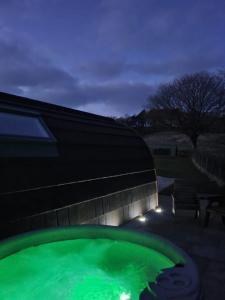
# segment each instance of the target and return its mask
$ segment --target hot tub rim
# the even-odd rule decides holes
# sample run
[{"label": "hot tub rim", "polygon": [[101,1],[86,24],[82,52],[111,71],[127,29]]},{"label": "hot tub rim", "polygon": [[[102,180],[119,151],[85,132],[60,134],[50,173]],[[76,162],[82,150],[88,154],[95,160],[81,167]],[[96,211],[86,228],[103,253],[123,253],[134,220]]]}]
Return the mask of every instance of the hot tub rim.
[{"label": "hot tub rim", "polygon": [[[10,255],[28,247],[37,246],[41,244],[54,242],[77,238],[103,238],[124,240],[125,241],[135,243],[142,246],[150,247],[147,242],[157,242],[152,244],[151,243],[151,248],[166,256],[176,264],[183,264],[186,266],[190,266],[195,269],[196,273],[199,273],[192,259],[180,248],[165,238],[153,233],[136,231],[136,230],[112,226],[81,224],[83,225],[78,225],[55,227],[45,229],[29,231],[24,233],[12,236],[0,241],[0,259]],[[76,237],[76,234],[86,232],[84,231],[89,230],[89,235],[91,231],[91,236]],[[126,235],[126,238],[121,238],[121,236]],[[158,247],[161,242],[161,247]]]},{"label": "hot tub rim", "polygon": [[[147,232],[142,232],[131,229],[125,229],[120,227],[101,225],[82,224],[82,225],[55,227],[39,230],[30,231],[10,237],[0,241],[0,260],[6,257],[29,247],[32,247],[47,243],[76,239],[80,238],[93,239],[93,238],[100,239],[122,240],[140,245],[157,251],[168,258],[177,266],[181,266],[191,279],[192,281],[192,286],[191,290],[198,290],[201,285],[200,282],[198,269],[192,259],[182,249],[163,237],[159,235]],[[87,234],[87,230],[89,229],[88,236],[83,234]]]}]

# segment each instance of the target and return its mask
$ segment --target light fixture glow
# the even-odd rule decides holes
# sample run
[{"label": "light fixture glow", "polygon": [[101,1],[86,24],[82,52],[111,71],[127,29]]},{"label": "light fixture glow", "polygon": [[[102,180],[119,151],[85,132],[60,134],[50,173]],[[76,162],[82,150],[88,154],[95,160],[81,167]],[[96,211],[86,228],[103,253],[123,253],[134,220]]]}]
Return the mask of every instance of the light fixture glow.
[{"label": "light fixture glow", "polygon": [[130,294],[125,293],[123,292],[120,296],[120,300],[129,300],[130,298]]},{"label": "light fixture glow", "polygon": [[155,210],[155,212],[160,213],[162,213],[162,208],[160,207],[156,207]]},{"label": "light fixture glow", "polygon": [[146,222],[146,217],[145,216],[141,216],[137,219],[142,222]]}]

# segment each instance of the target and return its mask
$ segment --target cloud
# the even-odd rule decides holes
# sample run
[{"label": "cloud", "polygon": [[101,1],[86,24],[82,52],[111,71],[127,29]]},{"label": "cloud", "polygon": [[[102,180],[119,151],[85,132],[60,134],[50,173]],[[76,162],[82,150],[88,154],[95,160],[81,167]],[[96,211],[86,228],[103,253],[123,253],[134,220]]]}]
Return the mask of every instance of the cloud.
[{"label": "cloud", "polygon": [[225,51],[224,6],[224,1],[196,0],[185,1],[175,0],[170,1],[156,0],[115,0],[111,1],[97,0],[74,1],[52,0],[47,1],[41,0],[2,0],[0,4],[0,86],[1,90],[76,108],[97,111],[111,111],[118,114],[137,112],[143,107],[145,100],[158,84],[187,73],[225,67],[224,55]]},{"label": "cloud", "polygon": [[115,82],[113,83],[109,83],[101,85],[86,86],[84,87],[85,93],[89,95],[89,99],[94,99],[88,103],[102,102],[106,103],[109,107],[109,104],[114,110],[119,111],[123,114],[130,113],[128,114],[134,113],[142,109],[144,105],[145,101],[152,92],[153,92],[154,88],[150,85],[144,83],[130,82]]},{"label": "cloud", "polygon": [[107,81],[113,79],[121,77],[128,77],[132,78],[132,74],[133,75],[137,76],[145,81],[148,81],[148,79],[154,77],[161,76],[162,80],[166,80],[168,78],[179,76],[188,73],[205,70],[213,70],[221,68],[225,68],[225,63],[224,55],[216,50],[203,53],[201,51],[192,55],[187,56],[185,55],[177,55],[177,57],[172,57],[168,59],[160,60],[147,60],[143,62],[126,63],[121,61],[115,61],[105,62],[107,61],[90,62],[82,65],[79,69],[80,73],[94,80],[96,78],[103,81]]},{"label": "cloud", "polygon": [[225,60],[223,60],[223,56],[219,53],[213,52],[215,53],[197,53],[192,56],[178,56],[174,58],[162,61],[156,61],[143,63],[127,64],[125,67],[127,71],[130,71],[140,75],[153,75],[158,76],[156,75],[167,76],[173,76],[173,77],[182,75],[188,73],[205,70],[216,69],[216,68],[225,67]]},{"label": "cloud", "polygon": [[[83,109],[90,112],[93,110],[95,114],[97,110],[99,114],[103,107],[108,108],[101,111],[104,114],[111,115],[116,114],[118,115],[133,114],[139,111],[144,108],[145,101],[152,92],[153,94],[154,88],[153,86],[144,83],[114,82],[109,82],[106,84],[95,84],[91,85],[83,84],[85,85],[78,84],[71,88],[63,88],[55,90],[53,89],[43,90],[40,94],[39,89],[36,92],[32,91],[32,94],[36,94],[36,98],[43,99],[52,99],[50,101],[58,104],[62,104],[66,106],[71,107],[78,109]],[[27,95],[31,95],[28,92]]]},{"label": "cloud", "polygon": [[121,61],[111,60],[113,61],[94,61],[84,64],[83,64],[79,67],[79,71],[84,74],[86,75],[84,76],[96,77],[102,80],[114,78],[117,78],[125,69],[125,63]]},{"label": "cloud", "polygon": [[70,74],[54,65],[50,60],[42,56],[24,41],[17,39],[5,39],[0,37],[0,83],[2,87],[7,87],[14,86],[35,87],[39,86],[44,87],[56,87],[59,85],[73,85],[76,81]]},{"label": "cloud", "polygon": [[[70,73],[55,65],[47,58],[40,54],[31,47],[23,40],[0,38],[0,86],[2,91],[11,92],[25,96],[63,105],[76,108],[83,107],[85,110],[90,109],[90,110],[99,105],[99,109],[95,108],[99,112],[108,106],[108,114],[125,114],[127,112],[133,113],[137,110],[142,109],[144,99],[151,93],[152,87],[144,83],[137,83],[124,81],[110,82],[104,84],[98,83],[86,84],[82,84],[78,77],[73,77]],[[111,72],[114,73],[117,68],[111,65]],[[110,113],[109,108],[112,108]]]},{"label": "cloud", "polygon": [[112,104],[103,102],[100,102],[96,103],[90,103],[83,105],[77,107],[77,109],[82,111],[91,112],[98,115],[108,116],[112,117],[119,116],[121,115],[121,111],[116,109]]}]

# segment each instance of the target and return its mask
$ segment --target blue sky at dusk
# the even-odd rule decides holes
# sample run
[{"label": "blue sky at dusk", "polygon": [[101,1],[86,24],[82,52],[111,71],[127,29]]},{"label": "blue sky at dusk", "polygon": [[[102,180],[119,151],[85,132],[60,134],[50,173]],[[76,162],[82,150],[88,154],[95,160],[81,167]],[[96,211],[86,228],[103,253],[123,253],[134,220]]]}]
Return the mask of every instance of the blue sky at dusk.
[{"label": "blue sky at dusk", "polygon": [[225,68],[225,0],[219,0],[71,0],[0,0],[0,91],[8,92],[99,114],[112,116],[137,113],[142,110],[149,95],[154,92],[158,85],[183,74],[205,70],[211,71]]}]

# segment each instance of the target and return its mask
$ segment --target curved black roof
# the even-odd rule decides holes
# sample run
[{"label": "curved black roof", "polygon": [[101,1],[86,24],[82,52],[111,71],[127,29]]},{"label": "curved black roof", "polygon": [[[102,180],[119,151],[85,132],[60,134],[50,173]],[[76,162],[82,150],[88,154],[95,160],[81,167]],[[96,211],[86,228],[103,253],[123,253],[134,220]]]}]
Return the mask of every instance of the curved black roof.
[{"label": "curved black roof", "polygon": [[[39,211],[53,207],[58,207],[73,202],[77,202],[150,182],[155,180],[155,175],[152,157],[143,139],[130,129],[109,118],[26,98],[0,92],[0,111],[7,109],[7,112],[15,109],[18,113],[37,114],[54,137],[51,141],[26,140],[10,139],[6,144],[0,140],[1,144],[8,148],[8,154],[0,155],[1,180],[0,185],[0,198],[12,201],[26,202],[26,207],[28,199],[33,199],[36,205],[29,205],[28,211],[33,213],[35,209]],[[30,154],[25,150],[32,146],[35,151]],[[49,144],[55,149],[54,153],[48,150]],[[46,147],[46,155],[42,148]],[[40,154],[36,151],[40,148]]]}]

